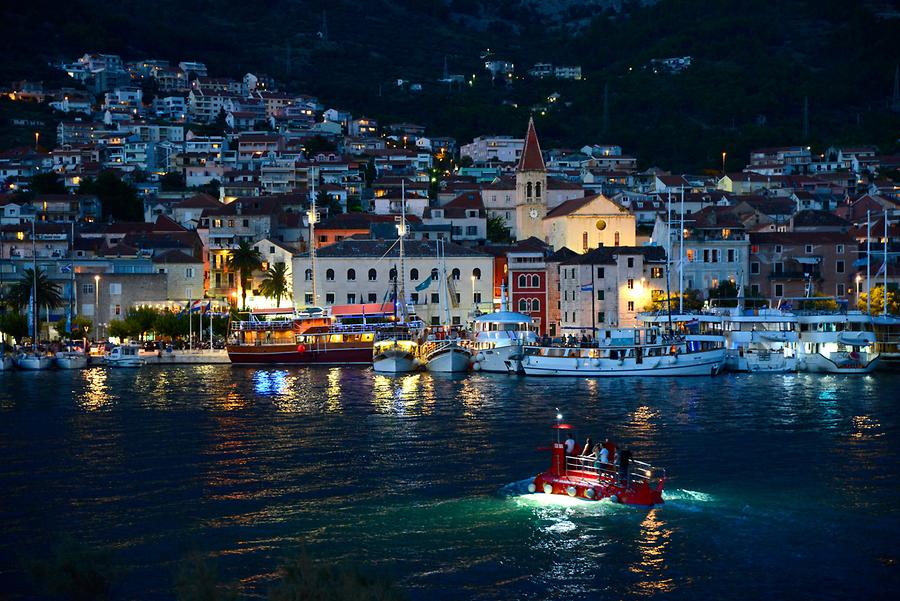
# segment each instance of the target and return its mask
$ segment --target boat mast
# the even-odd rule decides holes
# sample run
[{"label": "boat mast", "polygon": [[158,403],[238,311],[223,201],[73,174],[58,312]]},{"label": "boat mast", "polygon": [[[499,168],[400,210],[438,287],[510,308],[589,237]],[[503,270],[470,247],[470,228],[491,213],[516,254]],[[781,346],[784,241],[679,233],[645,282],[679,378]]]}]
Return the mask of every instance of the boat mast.
[{"label": "boat mast", "polygon": [[867,231],[866,252],[867,256],[866,273],[866,312],[871,315],[871,288],[870,284],[871,272],[871,221],[870,210],[867,210]]},{"label": "boat mast", "polygon": [[680,216],[680,232],[679,267],[679,314],[684,314],[683,303],[684,292],[683,287],[684,247],[684,187],[682,184],[681,191]]},{"label": "boat mast", "polygon": [[398,228],[399,238],[399,270],[395,279],[395,293],[394,297],[395,309],[395,316],[397,308],[396,306],[398,301],[401,303],[400,315],[402,324],[406,322],[406,306],[405,283],[404,244],[406,229],[405,194],[405,180],[401,180],[401,220]]},{"label": "boat mast", "polygon": [[889,232],[888,223],[888,213],[886,208],[884,211],[884,251],[883,274],[883,315],[887,315],[888,299],[887,293],[888,291],[887,287],[888,271],[887,263],[888,255],[888,236]]},{"label": "boat mast", "polygon": [[33,276],[31,301],[32,307],[32,312],[33,338],[32,342],[33,352],[37,350],[38,315],[37,294],[36,252],[35,230],[36,212],[32,219],[32,266]]},{"label": "boat mast", "polygon": [[670,272],[672,242],[671,235],[671,192],[669,192],[667,199],[667,235],[666,258],[666,287],[667,299],[668,329],[670,335],[673,331],[671,305]]},{"label": "boat mast", "polygon": [[77,288],[75,275],[74,258],[74,251],[75,223],[73,220],[71,231],[70,264],[72,293],[70,299],[70,322],[69,331],[70,345],[71,343],[71,335],[74,330],[74,326],[76,314],[77,302]]},{"label": "boat mast", "polygon": [[309,232],[309,246],[311,273],[311,284],[312,290],[313,306],[318,306],[318,300],[316,270],[316,253],[315,224],[317,220],[316,199],[315,185],[317,176],[315,172],[315,168],[311,165],[309,168],[307,177],[311,194],[310,208],[308,212]]},{"label": "boat mast", "polygon": [[447,276],[445,254],[445,240],[439,238],[438,243],[441,271],[443,290],[442,296],[445,319],[444,329],[449,331],[451,318],[450,317],[450,312],[449,285]]}]

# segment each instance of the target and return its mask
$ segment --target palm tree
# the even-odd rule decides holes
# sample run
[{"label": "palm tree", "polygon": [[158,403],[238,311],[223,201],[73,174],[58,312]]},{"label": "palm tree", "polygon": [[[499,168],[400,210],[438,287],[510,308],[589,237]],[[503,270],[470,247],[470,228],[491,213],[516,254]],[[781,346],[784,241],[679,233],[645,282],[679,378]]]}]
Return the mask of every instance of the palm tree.
[{"label": "palm tree", "polygon": [[55,308],[63,304],[63,300],[60,286],[49,279],[44,271],[38,269],[36,276],[32,269],[28,268],[23,270],[21,279],[14,284],[10,292],[9,299],[11,304],[18,307],[27,308],[31,302],[32,284],[36,281],[35,318],[36,322],[40,307],[45,307],[48,317],[50,309]]},{"label": "palm tree", "polygon": [[245,241],[241,241],[236,249],[231,250],[227,263],[229,269],[238,273],[242,295],[242,305],[246,311],[246,302],[247,290],[250,286],[253,272],[257,270],[261,267],[262,260],[259,252],[253,245]]},{"label": "palm tree", "polygon": [[274,298],[276,302],[276,307],[280,306],[280,302],[282,297],[291,298],[289,276],[286,264],[281,261],[271,266],[265,273],[265,277],[260,284],[259,289],[260,293],[269,298]]}]

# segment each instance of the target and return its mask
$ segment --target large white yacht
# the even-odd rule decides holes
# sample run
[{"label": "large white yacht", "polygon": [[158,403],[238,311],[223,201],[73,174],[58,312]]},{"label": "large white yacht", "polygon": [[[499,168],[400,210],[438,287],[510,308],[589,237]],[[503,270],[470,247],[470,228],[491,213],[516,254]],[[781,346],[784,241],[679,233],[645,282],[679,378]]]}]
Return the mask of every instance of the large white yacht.
[{"label": "large white yacht", "polygon": [[797,316],[792,313],[770,308],[754,309],[744,309],[740,306],[732,308],[718,308],[713,311],[721,316],[726,345],[726,369],[731,371],[780,373],[797,371],[796,345],[799,339],[797,328]]},{"label": "large white yacht", "polygon": [[876,336],[872,317],[859,311],[845,313],[823,312],[799,312],[797,316],[799,327],[799,341],[797,346],[798,370],[816,373],[844,373],[851,374],[868,373],[874,370],[879,362],[879,355],[876,349]]},{"label": "large white yacht", "polygon": [[720,345],[717,349],[712,343],[688,342],[685,336],[666,334],[658,327],[601,330],[599,342],[581,345],[561,346],[526,346],[521,368],[528,375],[594,377],[627,376],[704,376],[715,375],[722,370],[725,360],[725,350]]},{"label": "large white yacht", "polygon": [[474,339],[461,341],[463,345],[470,349],[474,356],[473,369],[479,371],[504,373],[511,372],[518,373],[521,369],[521,362],[524,346],[537,344],[538,338],[533,329],[533,319],[529,316],[520,313],[508,311],[498,311],[477,317],[473,321]]}]

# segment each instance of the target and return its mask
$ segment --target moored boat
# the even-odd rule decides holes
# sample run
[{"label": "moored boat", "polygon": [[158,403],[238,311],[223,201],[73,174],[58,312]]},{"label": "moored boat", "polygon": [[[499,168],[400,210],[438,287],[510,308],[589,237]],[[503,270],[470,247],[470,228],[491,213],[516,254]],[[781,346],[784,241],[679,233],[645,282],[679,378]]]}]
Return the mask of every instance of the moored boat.
[{"label": "moored boat", "polygon": [[[325,364],[371,364],[373,360],[373,345],[378,321],[393,313],[393,303],[345,305],[331,307],[329,313],[323,310],[296,312],[292,309],[262,310],[249,313],[246,319],[234,320],[230,323],[227,351],[232,364],[289,364],[302,365]],[[338,315],[355,322],[362,318],[363,323],[346,323],[339,319]],[[375,319],[376,323],[370,323],[367,319]]]},{"label": "moored boat", "polygon": [[715,309],[716,314],[721,316],[726,345],[726,367],[729,371],[778,373],[793,372],[797,369],[796,343],[799,341],[796,315],[776,308],[746,309],[739,307]]},{"label": "moored boat", "polygon": [[875,347],[876,339],[872,317],[859,311],[846,313],[822,312],[798,313],[799,339],[797,347],[798,363],[798,370],[816,373],[834,373],[857,374],[868,373],[875,370],[879,362],[879,355]]},{"label": "moored boat", "polygon": [[425,343],[420,346],[420,360],[425,366],[428,371],[443,373],[459,373],[468,371],[472,357],[471,351],[462,345],[460,340],[454,333],[444,338],[439,334],[429,336]]},{"label": "moored boat", "polygon": [[597,501],[605,499],[622,504],[650,507],[664,503],[662,494],[666,477],[665,469],[631,459],[625,459],[625,452],[615,464],[611,453],[608,463],[598,463],[595,458],[576,446],[570,454],[566,454],[566,445],[560,441],[559,432],[574,429],[570,424],[559,423],[553,426],[557,433],[557,439],[551,446],[551,464],[549,469],[537,475],[528,486],[529,493],[542,493],[550,495],[562,495],[587,501]]},{"label": "moored boat", "polygon": [[29,371],[50,369],[53,364],[53,356],[36,350],[29,352],[23,352],[18,355],[15,360],[15,364],[19,369]]},{"label": "moored boat", "polygon": [[533,329],[533,320],[530,316],[510,311],[498,311],[477,317],[473,321],[474,339],[461,340],[461,344],[470,350],[473,356],[472,369],[478,371],[504,373],[511,372],[515,373],[521,371],[521,362],[525,346],[536,344],[539,340]]},{"label": "moored boat", "polygon": [[539,346],[526,346],[521,366],[527,375],[593,377],[636,376],[703,376],[716,375],[722,370],[725,359],[725,352],[720,343],[708,341],[689,341],[683,336],[668,334],[656,326],[642,328],[601,330],[603,338],[597,342],[582,344]]},{"label": "moored boat", "polygon": [[82,352],[70,350],[57,352],[55,356],[55,364],[60,369],[82,369],[87,367],[88,363],[88,355]]},{"label": "moored boat", "polygon": [[394,328],[386,329],[377,333],[373,348],[373,368],[375,372],[390,374],[408,373],[417,370],[421,365],[418,354],[419,350],[418,338],[419,332],[405,324]]},{"label": "moored boat", "polygon": [[140,367],[144,365],[145,361],[140,355],[140,347],[137,345],[123,344],[114,347],[107,353],[104,360],[105,364],[111,367],[118,367],[127,368]]}]

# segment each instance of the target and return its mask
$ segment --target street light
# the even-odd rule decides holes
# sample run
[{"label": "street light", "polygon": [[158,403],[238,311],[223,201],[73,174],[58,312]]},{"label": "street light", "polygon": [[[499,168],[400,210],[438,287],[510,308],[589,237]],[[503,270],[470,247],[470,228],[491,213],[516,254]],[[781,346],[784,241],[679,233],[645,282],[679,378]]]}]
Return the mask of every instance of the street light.
[{"label": "street light", "polygon": [[726,160],[727,152],[723,151],[722,154],[722,172],[724,176],[726,172]]}]

